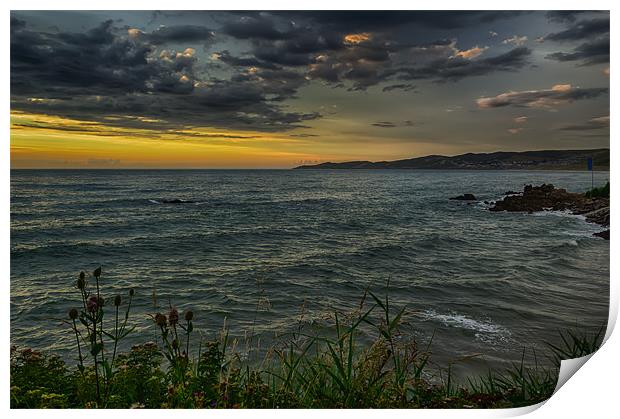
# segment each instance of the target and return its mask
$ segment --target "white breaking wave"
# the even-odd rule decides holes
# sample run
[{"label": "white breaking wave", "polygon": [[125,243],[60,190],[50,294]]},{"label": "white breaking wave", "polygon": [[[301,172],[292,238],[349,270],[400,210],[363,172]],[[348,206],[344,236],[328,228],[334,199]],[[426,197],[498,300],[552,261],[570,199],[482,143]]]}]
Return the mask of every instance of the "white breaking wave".
[{"label": "white breaking wave", "polygon": [[540,211],[532,213],[531,215],[536,216],[552,216],[565,217],[579,219],[585,221],[586,219],[585,215],[575,214],[572,213],[568,210],[561,211],[557,210],[555,211],[547,210],[543,210],[545,211]]},{"label": "white breaking wave", "polygon": [[505,341],[509,339],[511,334],[509,330],[502,326],[493,323],[489,321],[484,321],[472,319],[464,315],[456,313],[444,314],[440,314],[432,310],[426,310],[420,314],[427,320],[434,320],[439,321],[446,326],[459,328],[473,331],[476,338],[487,343],[491,343],[494,341]]}]

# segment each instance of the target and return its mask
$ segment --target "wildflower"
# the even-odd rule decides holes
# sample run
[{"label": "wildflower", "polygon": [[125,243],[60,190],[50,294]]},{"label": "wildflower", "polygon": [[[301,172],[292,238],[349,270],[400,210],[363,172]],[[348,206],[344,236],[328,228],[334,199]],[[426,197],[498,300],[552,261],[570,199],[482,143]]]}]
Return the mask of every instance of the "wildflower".
[{"label": "wildflower", "polygon": [[189,310],[185,312],[184,317],[186,321],[191,321],[193,318],[193,312],[190,310]]},{"label": "wildflower", "polygon": [[102,270],[101,266],[99,267],[93,271],[93,276],[98,278],[99,277],[101,276]]},{"label": "wildflower", "polygon": [[120,295],[117,295],[114,299],[114,305],[117,307],[121,305],[122,300]]},{"label": "wildflower", "polygon": [[72,308],[69,312],[69,318],[73,320],[77,319],[78,315],[78,310],[74,308]]},{"label": "wildflower", "polygon": [[178,349],[179,345],[177,338],[176,340],[175,338],[172,342],[172,348],[174,349]]},{"label": "wildflower", "polygon": [[98,298],[95,296],[91,296],[88,300],[87,304],[87,308],[89,312],[93,313],[97,311],[99,307],[98,304]]},{"label": "wildflower", "polygon": [[155,323],[160,327],[164,328],[167,324],[167,320],[165,315],[160,313],[157,313],[154,318]]},{"label": "wildflower", "polygon": [[134,296],[134,292],[135,293],[133,288],[129,290],[129,296],[132,297]]},{"label": "wildflower", "polygon": [[177,309],[175,308],[171,308],[168,318],[171,325],[175,325],[178,323],[179,319],[179,314]]}]

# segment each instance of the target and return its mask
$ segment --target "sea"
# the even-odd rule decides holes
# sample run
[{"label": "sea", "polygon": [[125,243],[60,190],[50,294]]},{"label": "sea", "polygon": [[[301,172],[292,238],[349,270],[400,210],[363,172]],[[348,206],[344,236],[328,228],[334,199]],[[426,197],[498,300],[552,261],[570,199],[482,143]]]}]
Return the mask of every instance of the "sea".
[{"label": "sea", "polygon": [[[125,308],[129,288],[135,291],[128,324],[136,329],[121,344],[123,351],[135,344],[159,339],[151,315],[174,308],[194,311],[196,340],[209,341],[225,334],[249,362],[257,362],[271,349],[304,333],[334,333],[335,312],[341,320],[374,302],[368,291],[383,299],[387,296],[393,316],[404,308],[401,330],[402,341],[431,353],[432,369],[441,376],[448,366],[456,377],[467,378],[516,364],[551,365],[549,344],[559,344],[562,331],[593,333],[605,328],[608,319],[610,268],[609,242],[591,235],[604,228],[564,212],[519,213],[491,212],[487,202],[501,199],[506,191],[521,191],[524,185],[550,183],[573,192],[587,191],[592,181],[590,172],[565,171],[305,170],[11,170],[10,300],[12,345],[46,350],[60,355],[68,364],[76,364],[75,338],[66,322],[68,310],[82,305],[75,283],[80,272],[102,267],[101,287],[110,307],[113,296],[121,294]],[[374,329],[364,322],[359,333],[360,350],[373,342]],[[475,193],[477,203],[448,199],[464,193]],[[594,183],[601,186],[609,179],[609,172],[595,172]]]}]

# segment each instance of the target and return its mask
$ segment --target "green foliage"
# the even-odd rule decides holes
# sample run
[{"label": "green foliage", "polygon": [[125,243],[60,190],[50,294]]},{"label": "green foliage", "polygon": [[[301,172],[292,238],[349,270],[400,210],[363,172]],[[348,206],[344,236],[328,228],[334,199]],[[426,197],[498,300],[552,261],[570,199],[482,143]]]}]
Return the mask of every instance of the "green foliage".
[{"label": "green foliage", "polygon": [[[71,328],[72,332],[75,337],[77,353],[79,362],[78,369],[81,375],[79,379],[81,385],[79,392],[83,395],[92,393],[92,389],[86,389],[87,386],[92,385],[94,389],[94,402],[96,406],[106,407],[115,373],[115,359],[119,342],[129,334],[134,328],[127,326],[128,319],[134,293],[132,288],[128,293],[128,302],[125,309],[124,318],[119,317],[119,311],[122,304],[122,298],[119,294],[107,300],[108,306],[112,300],[114,315],[114,330],[108,330],[104,329],[104,321],[106,301],[103,295],[100,285],[102,268],[98,267],[93,271],[94,287],[89,282],[85,273],[81,271],[76,282],[76,287],[80,294],[80,301],[81,309],[73,308],[68,313],[69,320],[64,320]],[[88,365],[89,354],[92,359],[92,366]]]},{"label": "green foliage", "polygon": [[[31,350],[11,349],[11,408],[66,408],[70,407],[143,408],[491,408],[526,406],[543,401],[552,394],[556,384],[560,359],[582,356],[599,348],[603,329],[593,335],[583,335],[573,332],[561,334],[561,345],[549,345],[556,368],[526,367],[523,360],[506,371],[494,372],[469,380],[468,386],[456,386],[452,378],[452,364],[448,364],[447,375],[439,385],[426,381],[432,338],[422,348],[402,330],[403,320],[407,314],[406,306],[394,311],[387,295],[381,298],[369,291],[365,293],[357,310],[349,314],[335,313],[328,330],[333,333],[311,334],[300,328],[271,349],[261,365],[250,364],[229,344],[227,332],[218,340],[199,343],[198,356],[193,359],[189,356],[193,323],[193,312],[184,312],[184,322],[172,306],[167,315],[159,313],[152,317],[161,335],[161,344],[151,342],[132,347],[128,353],[116,355],[116,343],[131,330],[126,327],[129,310],[127,306],[124,321],[116,319],[114,332],[104,333],[101,322],[102,310],[88,310],[88,296],[82,283],[82,299],[85,309],[79,316],[86,330],[84,340],[78,331],[75,322],[71,322],[80,361],[76,369],[69,370],[58,357]],[[81,342],[89,349],[93,362],[87,364],[81,353]],[[362,329],[366,339],[371,338],[371,345],[361,343]],[[115,301],[116,313],[121,302],[120,298]]]},{"label": "green foliage", "polygon": [[609,198],[610,194],[610,184],[608,181],[605,186],[601,187],[596,187],[586,192],[585,195],[588,198]]},{"label": "green foliage", "polygon": [[559,367],[562,359],[568,359],[579,358],[593,353],[599,348],[603,340],[606,327],[601,327],[598,331],[591,333],[578,332],[570,330],[560,333],[562,343],[558,345],[550,343],[546,344],[551,350],[554,363]]},{"label": "green foliage", "polygon": [[68,407],[71,401],[69,397],[73,392],[73,383],[63,361],[55,355],[51,355],[29,349],[19,350],[15,347],[11,347],[10,360],[11,388],[11,407],[20,408],[50,408],[54,407],[61,408]]}]

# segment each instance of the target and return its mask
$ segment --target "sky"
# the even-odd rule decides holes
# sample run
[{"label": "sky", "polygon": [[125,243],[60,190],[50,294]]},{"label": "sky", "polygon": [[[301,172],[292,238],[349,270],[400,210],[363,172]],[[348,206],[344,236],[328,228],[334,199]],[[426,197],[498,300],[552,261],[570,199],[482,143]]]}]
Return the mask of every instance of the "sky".
[{"label": "sky", "polygon": [[230,11],[11,11],[11,168],[288,168],[303,164],[360,160],[392,160],[436,154],[451,155],[474,152],[609,148],[609,11],[342,11]]}]

